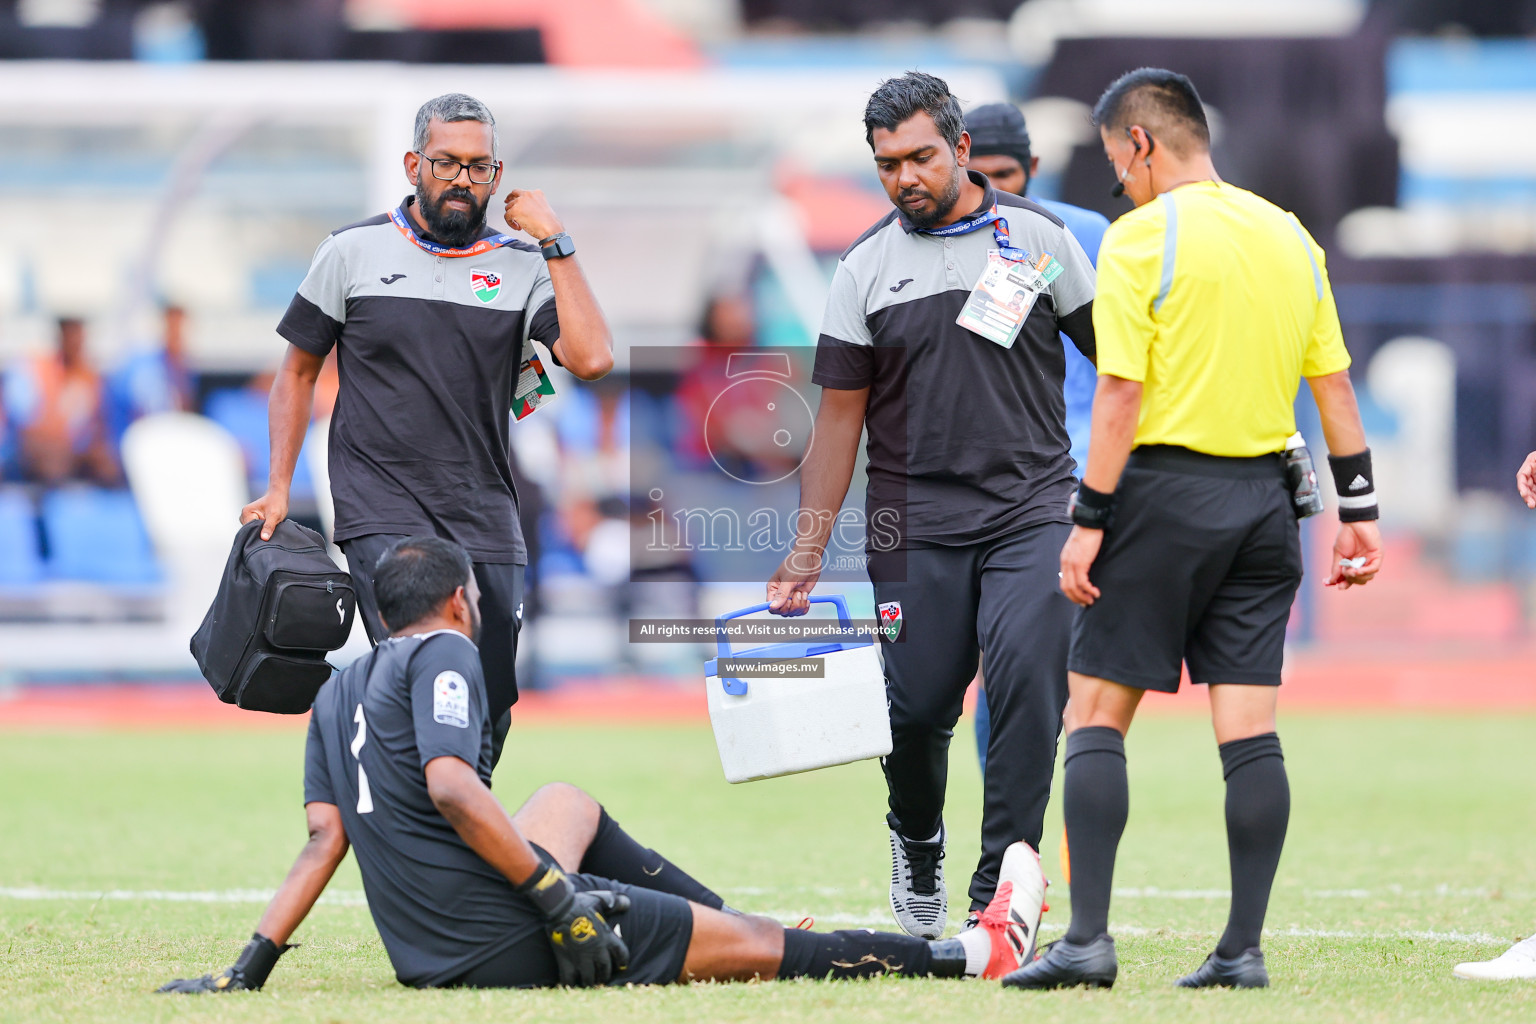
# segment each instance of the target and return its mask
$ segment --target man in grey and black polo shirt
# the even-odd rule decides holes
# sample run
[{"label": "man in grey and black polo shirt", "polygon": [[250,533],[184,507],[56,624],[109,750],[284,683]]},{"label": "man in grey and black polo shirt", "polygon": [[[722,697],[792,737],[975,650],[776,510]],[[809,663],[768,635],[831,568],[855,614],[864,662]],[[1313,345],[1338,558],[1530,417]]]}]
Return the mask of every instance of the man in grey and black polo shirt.
[{"label": "man in grey and black polo shirt", "polygon": [[486,208],[501,179],[494,118],[482,103],[460,93],[429,100],[417,113],[412,150],[404,156],[405,175],[416,191],[396,209],[336,231],[323,241],[277,332],[290,343],[269,402],[271,469],[268,492],[242,510],[242,521],[264,519],[263,540],[286,514],[292,473],[307,428],[315,381],[327,353],[337,351],[340,388],[330,432],[329,471],[335,506],[335,540],[346,554],[370,640],[388,636],[373,596],[373,570],[384,551],[407,535],[437,535],[469,551],[482,597],[483,630],[480,651],[492,720],[504,735],[504,715],[517,698],[514,666],[527,552],[520,528],[507,444],[511,414],[525,415],[551,390],[532,341],[548,346],[556,362],[581,379],[601,378],[612,366],[610,330],[574,256],[574,246],[540,191],[510,190],[506,200],[506,221],[541,242],[537,247],[486,227]]},{"label": "man in grey and black polo shirt", "polygon": [[[883,762],[889,789],[893,911],[905,931],[936,937],[946,925],[943,812],[949,743],[982,648],[987,652],[986,690],[992,713],[981,856],[968,891],[973,916],[989,904],[1004,849],[1021,839],[1038,851],[1066,690],[1066,656],[1072,608],[1057,589],[1058,552],[1068,533],[1067,501],[1074,483],[1062,392],[1064,359],[1058,332],[1064,332],[1092,359],[1093,266],[1061,220],[1031,201],[994,190],[984,176],[965,170],[970,145],[958,104],[942,80],[915,72],[883,83],[866,105],[865,124],[881,180],[896,208],[844,253],[834,276],[812,379],[823,387],[814,443],[802,470],[801,507],[816,512],[819,530],[805,532],[767,587],[770,607],[781,614],[802,614],[818,577],[832,522],[850,483],[860,432],[868,428],[869,569],[881,618],[900,630],[882,638],[894,750]],[[1006,340],[992,340],[956,323],[975,303],[971,289],[997,259],[1032,283],[1022,324]],[[1012,310],[1012,285],[999,305]]]}]

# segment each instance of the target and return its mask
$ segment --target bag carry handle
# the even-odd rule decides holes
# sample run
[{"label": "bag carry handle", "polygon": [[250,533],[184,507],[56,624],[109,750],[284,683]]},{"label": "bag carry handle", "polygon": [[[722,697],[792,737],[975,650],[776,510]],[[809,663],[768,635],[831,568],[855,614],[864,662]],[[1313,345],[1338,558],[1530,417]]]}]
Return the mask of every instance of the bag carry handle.
[{"label": "bag carry handle", "polygon": [[[762,603],[727,613],[717,617],[715,621],[717,630],[717,658],[727,658],[731,657],[731,645],[724,630],[724,624],[728,620],[769,610],[769,604]],[[826,596],[811,596],[808,602],[812,604],[831,604],[836,605],[840,627],[849,628],[851,624],[845,598],[841,595],[828,595]],[[747,684],[744,680],[733,677],[721,677],[720,681],[723,689],[728,694],[740,696],[747,692]]]},{"label": "bag carry handle", "polygon": [[[744,608],[718,616],[715,620],[717,631],[717,657],[727,658],[731,656],[731,645],[724,631],[724,624],[728,620],[762,612],[769,610],[770,604],[762,603]],[[824,596],[810,596],[809,604],[834,604],[837,609],[839,623],[842,627],[851,628],[851,623],[844,595],[828,595]]]}]

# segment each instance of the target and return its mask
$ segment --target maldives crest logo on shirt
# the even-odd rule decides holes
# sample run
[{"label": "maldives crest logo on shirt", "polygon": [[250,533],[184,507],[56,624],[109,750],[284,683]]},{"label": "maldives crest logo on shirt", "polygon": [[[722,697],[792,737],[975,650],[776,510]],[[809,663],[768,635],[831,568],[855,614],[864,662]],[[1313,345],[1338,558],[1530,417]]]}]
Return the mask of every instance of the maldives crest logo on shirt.
[{"label": "maldives crest logo on shirt", "polygon": [[470,272],[472,289],[476,297],[483,303],[490,303],[498,296],[501,283],[501,276],[493,271],[476,268],[471,268]]}]

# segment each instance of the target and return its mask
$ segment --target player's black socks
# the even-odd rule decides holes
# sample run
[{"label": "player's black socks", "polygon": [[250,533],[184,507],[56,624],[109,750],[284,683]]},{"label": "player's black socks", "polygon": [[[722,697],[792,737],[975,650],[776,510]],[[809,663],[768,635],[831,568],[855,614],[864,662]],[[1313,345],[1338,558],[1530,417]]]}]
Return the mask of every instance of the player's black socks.
[{"label": "player's black socks", "polygon": [[580,872],[611,879],[644,888],[676,895],[714,909],[724,909],[724,900],[655,851],[642,846],[625,832],[606,810],[602,808],[596,833],[580,864]]},{"label": "player's black socks", "polygon": [[[1286,835],[1290,805],[1288,782],[1279,737],[1274,732],[1219,745],[1226,782],[1226,813],[1232,893],[1229,921],[1215,952],[1221,957],[1234,958],[1259,944],[1271,889]],[[1077,868],[1074,858],[1074,882]]]},{"label": "player's black socks", "polygon": [[[825,978],[857,978],[888,974],[908,976],[948,975],[959,976],[965,971],[964,951],[955,940],[942,940],[938,943],[906,935],[858,930],[848,930],[824,933],[785,928],[783,957],[778,973],[780,979],[802,977]],[[941,956],[935,957],[934,946],[942,946]]]},{"label": "player's black socks", "polygon": [[1067,737],[1065,761],[1064,814],[1071,865],[1071,921],[1064,939],[1075,944],[1085,944],[1106,933],[1116,851],[1128,817],[1128,784],[1123,735],[1111,727],[1085,727],[1076,730]]}]

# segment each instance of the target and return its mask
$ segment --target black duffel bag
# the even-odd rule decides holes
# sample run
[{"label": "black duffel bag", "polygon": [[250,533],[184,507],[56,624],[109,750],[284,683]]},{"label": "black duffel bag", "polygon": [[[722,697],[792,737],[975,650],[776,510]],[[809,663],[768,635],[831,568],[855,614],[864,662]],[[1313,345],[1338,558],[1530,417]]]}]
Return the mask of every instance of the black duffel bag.
[{"label": "black duffel bag", "polygon": [[277,524],[270,541],[261,541],[262,520],[251,520],[238,531],[216,597],[189,646],[201,670],[221,700],[251,710],[297,715],[308,711],[317,692],[333,671],[324,654],[343,646],[351,633],[356,604],[351,578],[332,561],[319,534],[288,519]]}]

